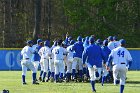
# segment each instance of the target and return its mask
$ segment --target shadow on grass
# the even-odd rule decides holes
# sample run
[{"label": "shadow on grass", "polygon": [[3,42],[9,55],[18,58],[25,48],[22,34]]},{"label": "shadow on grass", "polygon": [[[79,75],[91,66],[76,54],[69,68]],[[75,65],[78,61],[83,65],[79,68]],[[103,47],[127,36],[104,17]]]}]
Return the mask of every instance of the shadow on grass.
[{"label": "shadow on grass", "polygon": [[140,81],[126,81],[126,83],[131,84],[140,84]]}]

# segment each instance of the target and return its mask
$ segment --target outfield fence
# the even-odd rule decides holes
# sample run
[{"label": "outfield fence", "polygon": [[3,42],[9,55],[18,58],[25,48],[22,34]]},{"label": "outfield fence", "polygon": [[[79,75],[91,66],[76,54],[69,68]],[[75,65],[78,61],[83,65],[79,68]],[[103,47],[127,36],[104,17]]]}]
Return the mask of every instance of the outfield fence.
[{"label": "outfield fence", "polygon": [[[21,48],[0,48],[0,70],[21,70],[20,59],[21,61],[21,56],[20,54]],[[128,48],[128,51],[129,49],[131,55],[132,55],[133,60],[132,67],[131,65],[130,70],[140,70],[140,48]]]}]

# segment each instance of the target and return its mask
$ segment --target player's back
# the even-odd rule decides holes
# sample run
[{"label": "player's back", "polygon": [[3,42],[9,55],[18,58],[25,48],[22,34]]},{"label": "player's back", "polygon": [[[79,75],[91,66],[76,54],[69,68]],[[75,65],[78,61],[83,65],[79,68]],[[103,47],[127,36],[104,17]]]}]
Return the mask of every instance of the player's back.
[{"label": "player's back", "polygon": [[132,58],[129,52],[126,48],[122,47],[118,47],[114,49],[111,51],[111,54],[113,58],[113,63],[115,64],[119,64],[123,63],[127,64],[128,59],[129,60],[132,60]]},{"label": "player's back", "polygon": [[63,47],[57,46],[52,50],[52,52],[54,56],[54,60],[63,60],[64,59],[64,55],[66,51],[65,50]]},{"label": "player's back", "polygon": [[21,54],[23,57],[23,59],[30,58],[31,58],[33,51],[31,47],[27,46],[26,46],[22,49]]},{"label": "player's back", "polygon": [[71,45],[67,47],[67,53],[68,51],[67,57],[69,58],[73,58],[73,50],[72,49],[73,45]]},{"label": "player's back", "polygon": [[101,47],[98,46],[98,45],[92,44],[94,45],[90,45],[85,49],[88,51],[87,54],[88,52],[87,56],[88,54],[88,58],[87,61],[91,64],[89,65],[93,65],[91,66],[95,65],[98,67],[101,67],[102,66],[102,62],[103,56],[105,59],[105,56],[101,48]]}]

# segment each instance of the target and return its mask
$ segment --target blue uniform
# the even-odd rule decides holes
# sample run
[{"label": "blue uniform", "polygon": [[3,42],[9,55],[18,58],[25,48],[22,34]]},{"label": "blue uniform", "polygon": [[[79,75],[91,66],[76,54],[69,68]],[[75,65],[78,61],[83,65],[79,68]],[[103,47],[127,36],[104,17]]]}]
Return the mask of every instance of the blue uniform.
[{"label": "blue uniform", "polygon": [[[98,47],[100,46],[94,44],[94,38],[92,37],[90,37],[89,42],[90,40],[90,44],[83,52],[82,58],[83,62],[84,65],[87,59],[87,64],[89,72],[90,78],[90,82],[92,87],[92,91],[95,92],[96,92],[95,85],[95,81],[99,76],[101,74],[98,74],[101,73],[101,69],[100,69],[100,73],[99,71],[98,69],[96,69],[102,67],[102,58],[105,62],[106,60],[106,58],[104,53],[101,48],[102,47]],[[98,72],[96,71],[97,70],[98,70]]]},{"label": "blue uniform", "polygon": [[81,41],[79,41],[75,43],[73,47],[74,53],[74,57],[82,58],[82,54],[84,49],[83,44]]},{"label": "blue uniform", "polygon": [[90,45],[84,50],[83,55],[83,63],[84,65],[87,58],[87,63],[88,67],[93,67],[93,65],[96,65],[98,67],[102,67],[102,60],[103,58],[106,62],[106,59],[105,54],[100,47],[94,44]]}]

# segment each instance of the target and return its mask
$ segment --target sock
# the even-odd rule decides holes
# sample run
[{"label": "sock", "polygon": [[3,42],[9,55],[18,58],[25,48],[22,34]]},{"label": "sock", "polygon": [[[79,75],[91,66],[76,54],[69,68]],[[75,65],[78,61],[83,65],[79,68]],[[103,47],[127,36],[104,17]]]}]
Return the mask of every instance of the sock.
[{"label": "sock", "polygon": [[51,75],[51,77],[55,78],[54,77],[54,72],[52,72]]},{"label": "sock", "polygon": [[79,75],[82,80],[82,74],[83,76],[82,71],[82,70],[79,70]]},{"label": "sock", "polygon": [[76,75],[75,70],[76,69],[72,69],[72,77],[74,80],[75,77],[75,73]]},{"label": "sock", "polygon": [[43,80],[45,80],[46,74],[46,72],[44,72],[43,75]]},{"label": "sock", "polygon": [[40,77],[42,77],[43,71],[40,71]]},{"label": "sock", "polygon": [[92,87],[92,91],[96,91],[95,88],[95,81],[90,81]]},{"label": "sock", "polygon": [[86,74],[86,68],[84,66],[83,70],[83,74]]},{"label": "sock", "polygon": [[34,81],[36,80],[36,73],[32,73],[33,82]]},{"label": "sock", "polygon": [[55,81],[58,81],[58,76],[60,75],[56,74],[55,77]]},{"label": "sock", "polygon": [[63,73],[60,73],[60,79],[63,79]]},{"label": "sock", "polygon": [[48,81],[51,75],[51,72],[49,70],[48,75],[47,79],[48,77]]},{"label": "sock", "polygon": [[22,75],[22,82],[25,82],[25,75]]},{"label": "sock", "polygon": [[102,79],[102,87],[106,78],[106,76],[103,76]]},{"label": "sock", "polygon": [[121,85],[120,88],[120,93],[123,93],[124,87],[124,85]]}]

